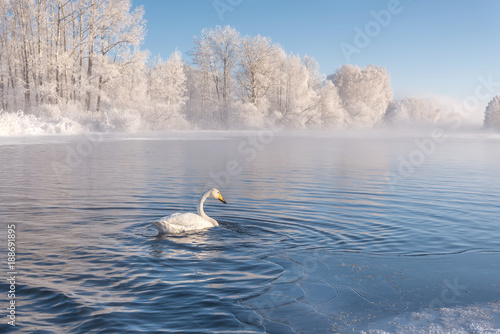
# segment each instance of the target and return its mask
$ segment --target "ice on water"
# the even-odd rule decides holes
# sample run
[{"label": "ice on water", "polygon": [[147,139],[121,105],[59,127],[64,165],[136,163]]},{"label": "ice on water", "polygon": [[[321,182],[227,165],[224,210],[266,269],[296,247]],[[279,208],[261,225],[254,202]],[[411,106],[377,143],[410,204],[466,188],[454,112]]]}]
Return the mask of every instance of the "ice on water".
[{"label": "ice on water", "polygon": [[[340,331],[362,330],[366,333],[422,333],[426,332],[445,333],[497,333],[500,322],[500,302],[474,303],[475,298],[484,297],[484,288],[496,284],[494,275],[478,274],[485,261],[475,254],[462,255],[461,261],[467,264],[467,269],[450,264],[446,257],[434,257],[423,259],[416,257],[365,256],[360,254],[330,253],[311,252],[307,254],[296,254],[269,256],[266,260],[280,267],[282,271],[278,278],[255,296],[242,300],[243,304],[253,309],[258,316],[255,321],[261,324],[270,332],[297,333],[318,333]],[[490,260],[498,264],[499,255],[492,255]],[[436,270],[436,262],[443,270]]]}]

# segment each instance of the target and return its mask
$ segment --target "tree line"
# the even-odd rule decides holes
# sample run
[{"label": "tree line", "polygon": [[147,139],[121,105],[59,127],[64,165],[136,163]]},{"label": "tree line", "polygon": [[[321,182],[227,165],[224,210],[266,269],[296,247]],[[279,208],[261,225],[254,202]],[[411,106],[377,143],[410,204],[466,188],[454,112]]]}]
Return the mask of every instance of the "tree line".
[{"label": "tree line", "polygon": [[[262,36],[243,36],[231,26],[204,29],[188,53],[192,63],[187,64],[177,50],[165,61],[160,58],[148,60],[148,50],[141,50],[140,46],[145,36],[146,24],[142,7],[132,8],[131,0],[0,0],[0,109],[4,111],[22,111],[42,117],[55,117],[53,113],[46,113],[48,106],[59,109],[58,117],[71,115],[69,110],[78,110],[82,114],[92,114],[94,122],[125,122],[130,119],[141,123],[141,129],[196,128],[260,128],[270,126],[294,128],[321,128],[372,127],[383,122],[396,124],[407,122],[433,123],[439,121],[443,113],[442,107],[432,101],[415,98],[393,101],[390,76],[385,68],[371,65],[363,68],[353,65],[343,65],[333,74],[326,76],[320,73],[318,64],[313,58],[285,52],[281,46]],[[493,100],[485,114],[485,125],[497,124],[499,117]]]},{"label": "tree line", "polygon": [[71,101],[80,103],[86,109],[100,111],[106,85],[117,76],[124,78],[131,74],[129,69],[145,59],[138,47],[145,35],[145,25],[142,8],[131,11],[131,1],[123,0],[110,1],[106,0],[0,0],[0,108],[6,110],[24,110],[29,112],[34,106],[45,104],[57,104]]}]

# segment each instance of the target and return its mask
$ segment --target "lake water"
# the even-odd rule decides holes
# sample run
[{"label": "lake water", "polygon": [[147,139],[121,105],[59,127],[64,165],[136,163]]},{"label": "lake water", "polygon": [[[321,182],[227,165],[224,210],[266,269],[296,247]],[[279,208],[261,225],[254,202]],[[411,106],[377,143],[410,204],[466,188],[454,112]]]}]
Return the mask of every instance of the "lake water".
[{"label": "lake water", "polygon": [[[28,333],[101,333],[163,332],[204,333],[329,333],[341,332],[392,333],[500,333],[500,136],[427,133],[382,136],[371,131],[344,134],[312,133],[279,133],[265,132],[183,132],[166,134],[18,137],[0,138],[0,199],[2,272],[7,273],[7,224],[16,224],[16,331]],[[221,223],[219,227],[190,233],[158,236],[151,221],[179,211],[194,211],[200,192],[211,186],[218,187],[228,204],[207,199],[204,211]],[[6,316],[8,283],[3,279],[0,301],[3,314],[0,332],[13,331]]]}]

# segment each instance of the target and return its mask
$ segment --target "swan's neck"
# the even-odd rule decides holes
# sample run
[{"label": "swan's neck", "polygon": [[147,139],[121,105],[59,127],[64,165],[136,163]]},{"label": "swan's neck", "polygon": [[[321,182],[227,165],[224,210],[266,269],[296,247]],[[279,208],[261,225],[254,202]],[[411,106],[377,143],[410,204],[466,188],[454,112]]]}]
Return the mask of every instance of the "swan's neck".
[{"label": "swan's neck", "polygon": [[198,215],[202,217],[208,221],[214,226],[218,226],[218,224],[216,220],[206,215],[203,209],[203,205],[206,199],[207,198],[208,198],[210,191],[205,192],[200,198],[198,203],[197,210]]}]

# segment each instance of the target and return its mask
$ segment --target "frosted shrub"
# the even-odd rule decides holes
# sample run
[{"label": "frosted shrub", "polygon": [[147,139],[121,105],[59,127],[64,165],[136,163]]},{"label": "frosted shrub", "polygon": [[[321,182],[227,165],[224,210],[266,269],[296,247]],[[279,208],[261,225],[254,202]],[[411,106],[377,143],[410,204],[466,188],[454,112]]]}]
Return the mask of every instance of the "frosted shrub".
[{"label": "frosted shrub", "polygon": [[354,128],[370,128],[374,126],[378,121],[380,117],[378,113],[374,113],[373,109],[366,103],[362,101],[358,101],[350,104],[345,107],[348,115],[346,121],[349,127]]},{"label": "frosted shrub", "polygon": [[75,134],[83,132],[82,126],[72,120],[65,118],[54,120],[47,120],[36,116],[32,114],[26,114],[21,111],[10,113],[4,112],[0,112],[0,136],[25,135],[59,134],[60,133]]},{"label": "frosted shrub", "polygon": [[140,114],[135,110],[121,110],[114,108],[106,112],[103,112],[102,125],[106,132],[127,132],[132,133],[139,132],[142,126]]},{"label": "frosted shrub", "polygon": [[235,103],[234,108],[234,116],[232,122],[233,128],[256,129],[263,128],[269,125],[270,121],[268,114],[269,105],[266,100],[260,100],[256,103],[246,102],[246,103],[239,101]]},{"label": "frosted shrub", "polygon": [[385,117],[387,121],[393,124],[415,123],[420,124],[432,124],[438,122],[441,116],[441,112],[436,103],[430,100],[418,98],[406,98],[392,104],[389,106]]}]

